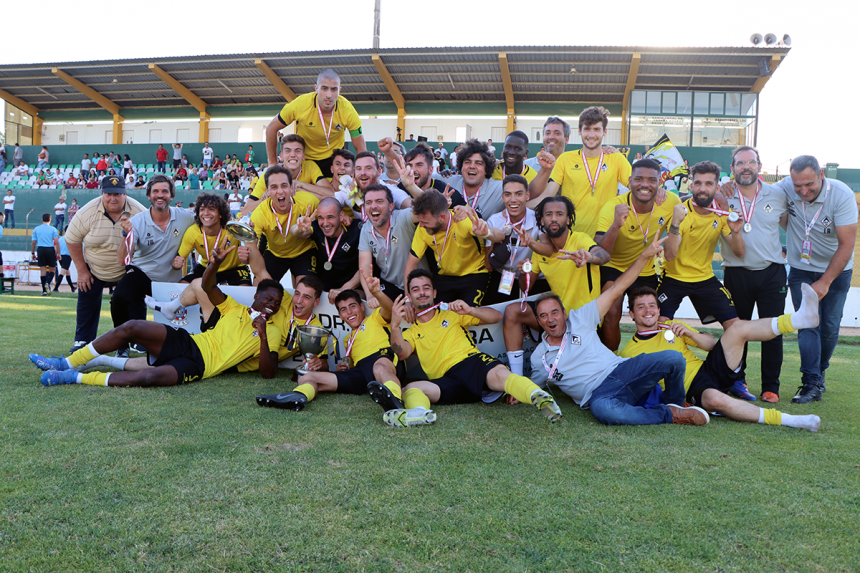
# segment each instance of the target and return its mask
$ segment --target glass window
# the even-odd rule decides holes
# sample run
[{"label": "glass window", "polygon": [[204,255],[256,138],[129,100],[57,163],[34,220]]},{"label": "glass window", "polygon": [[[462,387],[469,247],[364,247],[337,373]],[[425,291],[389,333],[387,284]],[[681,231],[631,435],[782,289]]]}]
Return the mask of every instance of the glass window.
[{"label": "glass window", "polygon": [[711,93],[710,102],[710,115],[723,115],[724,113],[725,94],[721,93]]},{"label": "glass window", "polygon": [[646,112],[650,114],[657,114],[661,113],[661,92],[657,91],[647,91],[647,97]]},{"label": "glass window", "polygon": [[757,99],[757,94],[743,94],[742,99],[741,114],[749,117],[753,117],[756,115]]},{"label": "glass window", "polygon": [[675,92],[663,92],[662,97],[662,112],[672,114],[676,113],[675,98]]},{"label": "glass window", "polygon": [[677,92],[677,100],[676,113],[681,114],[690,114],[692,107],[692,92]]},{"label": "glass window", "polygon": [[646,93],[643,91],[633,91],[631,94],[631,100],[630,105],[631,113],[635,113],[640,114],[645,113],[646,109]]},{"label": "glass window", "polygon": [[21,124],[29,127],[33,127],[33,117],[29,115],[22,112],[21,113]]},{"label": "glass window", "polygon": [[7,122],[12,122],[17,124],[21,124],[21,111],[17,107],[7,104],[6,109],[7,113],[5,118]]},{"label": "glass window", "polygon": [[631,118],[630,127],[630,145],[652,145],[665,134],[669,137],[673,144],[680,146],[689,146],[689,141],[691,122],[689,117],[636,116]]},{"label": "glass window", "polygon": [[709,111],[709,96],[711,95],[707,92],[694,92],[694,115],[708,115]]},{"label": "glass window", "polygon": [[726,109],[725,111],[726,115],[736,116],[741,114],[740,110],[741,108],[741,98],[742,94],[738,93],[726,93]]}]

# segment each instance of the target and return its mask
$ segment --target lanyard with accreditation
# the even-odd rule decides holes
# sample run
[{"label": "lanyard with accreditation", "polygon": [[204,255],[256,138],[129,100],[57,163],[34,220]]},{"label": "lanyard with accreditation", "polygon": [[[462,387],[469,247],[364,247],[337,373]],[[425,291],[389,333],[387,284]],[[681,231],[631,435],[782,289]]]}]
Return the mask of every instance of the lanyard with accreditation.
[{"label": "lanyard with accreditation", "polygon": [[802,243],[800,259],[800,263],[810,265],[811,263],[811,241],[809,237],[810,233],[823,209],[826,203],[826,200],[830,190],[831,185],[828,180],[821,207],[817,211],[810,222],[807,224],[806,219],[807,211],[806,202],[802,200],[803,212],[804,210],[803,218],[805,230],[805,238]]}]

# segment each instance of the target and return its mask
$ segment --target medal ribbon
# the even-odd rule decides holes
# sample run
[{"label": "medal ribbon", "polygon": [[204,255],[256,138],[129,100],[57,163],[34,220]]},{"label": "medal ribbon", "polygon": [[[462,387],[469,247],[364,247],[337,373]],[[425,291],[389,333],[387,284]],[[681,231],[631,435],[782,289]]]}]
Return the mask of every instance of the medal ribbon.
[{"label": "medal ribbon", "polygon": [[331,115],[328,130],[326,130],[325,124],[322,112],[318,103],[317,107],[322,128],[323,129],[327,145],[327,148],[330,147],[329,141],[333,123],[333,118],[335,110],[333,108]]},{"label": "medal ribbon", "polygon": [[352,334],[352,335],[348,340],[348,344],[346,348],[346,352],[343,358],[347,358],[349,357],[356,338],[359,331],[366,320],[366,317],[359,326]]},{"label": "medal ribbon", "polygon": [[592,193],[594,193],[602,168],[604,164],[604,152],[601,150],[600,158],[599,159],[596,172],[594,178],[592,179],[590,168],[588,162],[588,158],[583,154],[581,154],[586,172],[587,173],[587,177],[592,189]]},{"label": "medal ribbon", "polygon": [[218,246],[223,229],[220,229],[211,253],[208,246],[207,236],[204,229],[203,233],[204,248],[206,255],[207,262],[211,260],[211,256],[214,249]]},{"label": "medal ribbon", "polygon": [[714,213],[720,216],[728,216],[730,213],[730,211],[724,210],[717,208],[715,202],[712,202],[711,206],[709,207],[705,207],[706,210]]},{"label": "medal ribbon", "polygon": [[526,287],[523,293],[520,306],[521,306],[521,312],[524,312],[527,304],[526,298],[527,299],[530,288],[530,278],[531,272],[525,273],[526,283]]},{"label": "medal ribbon", "polygon": [[657,323],[658,329],[654,330],[644,331],[639,331],[635,334],[642,336],[646,336],[656,334],[663,330],[670,330],[671,326]]},{"label": "medal ribbon", "polygon": [[[485,184],[486,186],[486,179],[478,189],[473,197],[471,201],[467,198],[465,199],[471,208],[476,209],[477,207],[478,199],[480,195],[482,189]],[[463,194],[465,197],[465,186],[464,184]],[[504,174],[504,168],[503,171]]]},{"label": "medal ribbon", "polygon": [[291,198],[290,200],[290,210],[287,223],[287,233],[285,233],[281,224],[279,220],[278,213],[276,212],[272,203],[269,204],[275,217],[275,221],[278,229],[285,241],[292,221],[292,216],[294,204]]},{"label": "medal ribbon", "polygon": [[443,304],[442,302],[438,303],[437,303],[431,307],[422,311],[416,315],[416,318],[424,315],[435,310]]},{"label": "medal ribbon", "polygon": [[328,243],[328,239],[326,236],[324,239],[324,244],[327,254],[327,262],[331,262],[340,242],[345,234],[343,230],[342,231],[333,247],[329,251]]},{"label": "medal ribbon", "polygon": [[742,213],[745,223],[751,223],[755,206],[761,190],[761,184],[758,180],[757,183],[756,192],[751,202],[751,205],[749,211],[746,210],[746,199],[740,192],[736,184],[734,184],[735,191],[739,196],[739,200]]},{"label": "medal ribbon", "polygon": [[131,254],[131,250],[133,246],[134,242],[134,232],[133,227],[127,235],[124,240],[126,246],[127,252],[124,262],[125,262],[125,265],[130,265],[132,259]]},{"label": "medal ribbon", "polygon": [[[442,248],[439,252],[438,257],[439,266],[442,267],[442,258],[446,247],[451,225],[452,221],[452,216],[450,212],[448,214],[448,222]],[[438,249],[438,245],[436,241],[435,234],[433,238],[434,242],[434,246]]]},{"label": "medal ribbon", "polygon": [[817,219],[826,203],[827,196],[829,192],[830,188],[830,184],[828,180],[828,185],[825,191],[825,195],[821,206],[815,214],[811,222],[807,226],[806,221],[806,217],[807,209],[805,201],[801,201],[803,206],[804,212],[804,216],[805,234],[808,241],[809,234],[817,220]]},{"label": "medal ribbon", "polygon": [[647,240],[648,234],[650,230],[650,224],[653,219],[653,212],[656,205],[656,201],[652,206],[651,211],[649,215],[649,220],[647,228],[643,231],[640,220],[639,219],[638,214],[632,204],[630,205],[633,212],[637,220],[637,223],[640,229],[643,233],[644,240],[647,246]]},{"label": "medal ribbon", "polygon": [[567,343],[568,337],[567,332],[565,334],[554,361],[552,367],[549,366],[545,359],[545,353],[541,358],[544,366],[548,373],[548,380],[552,378],[557,368],[557,365],[562,355]]}]

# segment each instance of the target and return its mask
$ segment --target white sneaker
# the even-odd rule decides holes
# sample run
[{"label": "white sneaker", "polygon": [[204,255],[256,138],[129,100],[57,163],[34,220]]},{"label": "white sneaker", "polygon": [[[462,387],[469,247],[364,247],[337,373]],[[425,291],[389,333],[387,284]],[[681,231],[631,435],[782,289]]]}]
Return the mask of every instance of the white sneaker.
[{"label": "white sneaker", "polygon": [[434,411],[419,406],[409,409],[402,408],[390,410],[384,413],[383,417],[383,421],[387,424],[394,427],[406,427],[433,424],[436,420],[436,415]]},{"label": "white sneaker", "polygon": [[545,415],[553,423],[561,419],[562,415],[560,409],[552,396],[544,390],[537,388],[531,393],[530,398],[531,403]]}]

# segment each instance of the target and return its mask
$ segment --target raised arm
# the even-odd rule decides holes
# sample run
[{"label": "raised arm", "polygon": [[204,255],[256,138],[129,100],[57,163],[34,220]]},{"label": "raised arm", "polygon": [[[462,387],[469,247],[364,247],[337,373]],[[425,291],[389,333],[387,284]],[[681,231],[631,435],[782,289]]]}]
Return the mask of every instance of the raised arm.
[{"label": "raised arm", "polygon": [[[548,197],[555,196],[558,192],[560,188],[559,184],[550,180],[542,190],[536,188],[532,192],[532,186],[529,187],[531,199],[526,203],[528,208],[534,209],[543,198]],[[534,179],[532,183],[534,184]]]},{"label": "raised arm", "polygon": [[406,360],[413,352],[413,348],[403,337],[401,329],[401,325],[405,312],[405,296],[399,295],[393,304],[391,315],[391,333],[390,338],[391,346],[400,360]]},{"label": "raised arm", "polygon": [[687,212],[683,203],[678,203],[673,209],[673,213],[668,232],[668,237],[665,246],[665,258],[668,262],[674,260],[677,255],[682,239],[680,232],[680,226],[683,222],[686,216]]},{"label": "raised arm", "polygon": [[217,273],[220,266],[228,254],[237,248],[236,244],[225,250],[218,247],[214,248],[211,258],[202,278],[202,288],[207,294],[211,303],[215,306],[222,304],[226,299],[225,295],[217,286]]},{"label": "raised arm", "polygon": [[540,151],[536,157],[541,168],[528,187],[530,197],[540,196],[541,192],[546,189],[556,161],[556,157],[545,151]]},{"label": "raised arm", "polygon": [[598,312],[601,319],[602,319],[617,299],[623,295],[629,287],[633,284],[648,261],[658,254],[663,250],[663,242],[667,240],[666,238],[660,239],[655,235],[653,242],[649,245],[631,266],[615,280],[612,287],[603,292],[597,299]]}]

